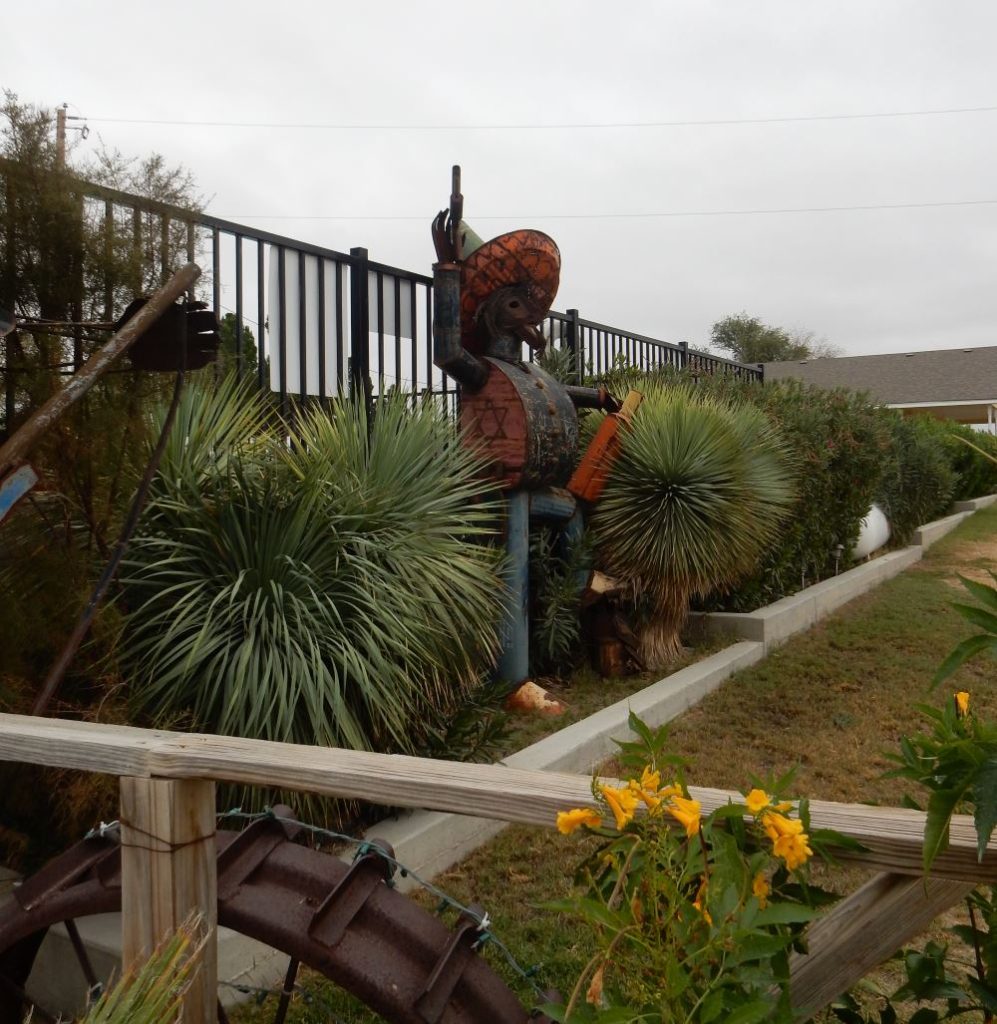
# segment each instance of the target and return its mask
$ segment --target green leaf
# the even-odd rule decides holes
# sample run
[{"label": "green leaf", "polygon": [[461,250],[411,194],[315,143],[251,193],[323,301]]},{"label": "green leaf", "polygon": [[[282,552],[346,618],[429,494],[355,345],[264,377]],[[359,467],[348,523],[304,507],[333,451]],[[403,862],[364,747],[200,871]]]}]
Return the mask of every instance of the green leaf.
[{"label": "green leaf", "polygon": [[938,855],[948,847],[949,839],[949,825],[952,816],[965,791],[965,785],[955,789],[942,789],[933,791],[929,800],[926,818],[924,838],[923,865],[926,874],[930,873],[931,866]]},{"label": "green leaf", "polygon": [[809,922],[819,917],[822,912],[818,909],[792,903],[779,902],[769,904],[765,909],[760,910],[755,920],[756,927],[763,927],[772,925],[793,924]]},{"label": "green leaf", "polygon": [[935,689],[938,685],[955,672],[965,661],[988,648],[997,649],[997,639],[987,634],[980,634],[961,641],[945,659],[940,666],[932,680],[930,686],[931,690]]},{"label": "green leaf", "polygon": [[742,1005],[726,1016],[724,1024],[754,1024],[767,1018],[771,1012],[773,1003],[768,1000],[756,999]]},{"label": "green leaf", "polygon": [[956,603],[952,606],[968,621],[984,630],[992,636],[997,637],[997,616],[983,609],[970,605]]},{"label": "green leaf", "polygon": [[974,823],[977,834],[978,859],[982,861],[990,837],[997,822],[997,758],[991,758],[978,770],[972,782],[972,798],[974,805]]},{"label": "green leaf", "polygon": [[959,575],[959,579],[970,594],[982,603],[988,606],[997,614],[997,587],[980,583],[965,576]]}]

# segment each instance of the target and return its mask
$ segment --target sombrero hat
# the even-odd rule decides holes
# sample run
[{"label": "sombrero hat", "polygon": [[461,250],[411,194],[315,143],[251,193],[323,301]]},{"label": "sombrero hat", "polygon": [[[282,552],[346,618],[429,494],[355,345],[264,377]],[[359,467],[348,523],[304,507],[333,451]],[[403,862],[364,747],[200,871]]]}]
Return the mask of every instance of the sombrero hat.
[{"label": "sombrero hat", "polygon": [[560,254],[556,243],[545,233],[530,229],[520,229],[497,237],[483,244],[468,255],[461,265],[461,309],[462,343],[473,352],[483,351],[484,339],[479,336],[476,316],[483,302],[498,289],[512,285],[524,285],[528,290],[528,295],[535,308],[538,322],[547,314],[555,298],[559,284]]}]

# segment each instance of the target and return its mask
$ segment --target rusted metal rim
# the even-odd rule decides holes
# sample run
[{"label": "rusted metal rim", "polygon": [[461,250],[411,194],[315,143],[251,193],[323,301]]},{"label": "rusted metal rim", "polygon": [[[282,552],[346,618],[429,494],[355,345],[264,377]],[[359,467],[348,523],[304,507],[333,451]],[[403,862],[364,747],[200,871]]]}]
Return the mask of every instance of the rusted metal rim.
[{"label": "rusted metal rim", "polygon": [[[387,860],[372,850],[349,865],[328,854],[293,843],[293,830],[272,819],[260,819],[242,832],[218,832],[218,924],[268,944],[336,982],[392,1024],[512,1024],[548,1019],[531,1015],[508,986],[471,947],[479,937],[475,920],[463,915],[453,932],[427,911],[386,884]],[[20,996],[45,931],[55,923],[95,914],[121,911],[120,854],[116,841],[98,837],[80,842],[23,883],[0,911],[0,1022],[20,1022],[27,1008]]]}]

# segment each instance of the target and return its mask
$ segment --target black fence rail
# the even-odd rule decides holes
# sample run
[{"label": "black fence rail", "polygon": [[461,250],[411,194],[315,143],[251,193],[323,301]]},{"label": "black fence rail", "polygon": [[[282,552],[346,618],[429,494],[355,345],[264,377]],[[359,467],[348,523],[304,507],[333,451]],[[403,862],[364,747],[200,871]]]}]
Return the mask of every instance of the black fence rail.
[{"label": "black fence rail", "polygon": [[[452,408],[457,388],[432,362],[432,277],[371,261],[365,248],[354,248],[346,253],[92,183],[73,180],[80,197],[81,216],[100,221],[106,247],[126,244],[144,259],[143,283],[165,280],[180,261],[195,260],[207,271],[199,284],[200,294],[190,296],[208,301],[224,324],[228,360],[241,373],[255,373],[260,386],[279,395],[282,407],[312,400],[324,401],[346,390],[375,397],[390,388],[435,399]],[[572,350],[577,374],[600,374],[624,362],[643,369],[667,366],[762,379],[761,367],[742,364],[580,317],[578,310],[550,313],[542,327],[552,347]],[[101,312],[105,320],[113,320],[122,291],[108,283]]]}]

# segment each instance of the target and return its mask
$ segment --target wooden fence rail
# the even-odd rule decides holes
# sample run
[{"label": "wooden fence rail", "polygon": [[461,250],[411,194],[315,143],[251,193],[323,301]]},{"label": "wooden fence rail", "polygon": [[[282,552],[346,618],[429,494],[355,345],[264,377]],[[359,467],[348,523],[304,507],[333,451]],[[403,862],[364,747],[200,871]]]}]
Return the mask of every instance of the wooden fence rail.
[{"label": "wooden fence rail", "polygon": [[[214,781],[243,783],[368,801],[393,806],[422,808],[553,828],[558,810],[596,805],[586,776],[242,739],[0,714],[0,759],[111,774],[122,778],[123,860],[123,954],[126,960],[149,951],[163,933],[179,925],[192,909],[201,912],[210,928],[214,923],[215,860],[205,841],[214,835]],[[811,801],[813,827],[830,828],[859,841],[866,849],[841,855],[880,873],[811,927],[810,954],[794,963],[793,999],[798,1006],[814,1010],[846,989],[976,885],[997,880],[997,843],[992,842],[979,862],[972,818],[958,815],[952,822],[950,848],[936,860],[930,883],[922,878],[923,813],[906,809]],[[213,951],[209,952],[199,989],[188,997],[185,1021],[206,1024],[215,1019]],[[742,798],[736,792],[692,787],[705,812]],[[129,827],[146,839],[129,844]],[[159,848],[148,842],[148,833],[161,839]]]}]

